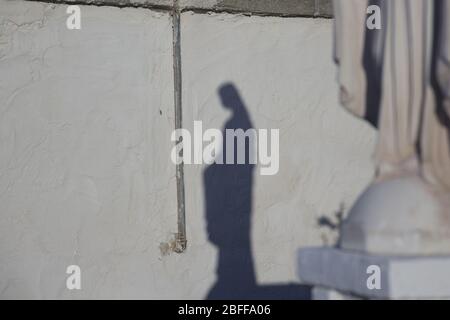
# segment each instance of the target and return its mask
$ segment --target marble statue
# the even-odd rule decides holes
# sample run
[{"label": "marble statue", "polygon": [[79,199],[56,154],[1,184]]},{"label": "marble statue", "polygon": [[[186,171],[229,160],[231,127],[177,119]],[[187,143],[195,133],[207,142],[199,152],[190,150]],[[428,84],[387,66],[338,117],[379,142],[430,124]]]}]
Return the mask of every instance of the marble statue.
[{"label": "marble statue", "polygon": [[[378,141],[375,153],[376,174],[373,182],[358,199],[341,227],[340,248],[376,254],[407,255],[441,255],[450,253],[450,21],[450,0],[402,0],[368,1],[360,0],[334,0],[335,29],[334,34],[334,54],[338,69],[341,104],[353,114],[368,121],[378,129]],[[371,29],[366,27],[367,8],[372,5],[379,6],[381,13],[381,29]]]}]

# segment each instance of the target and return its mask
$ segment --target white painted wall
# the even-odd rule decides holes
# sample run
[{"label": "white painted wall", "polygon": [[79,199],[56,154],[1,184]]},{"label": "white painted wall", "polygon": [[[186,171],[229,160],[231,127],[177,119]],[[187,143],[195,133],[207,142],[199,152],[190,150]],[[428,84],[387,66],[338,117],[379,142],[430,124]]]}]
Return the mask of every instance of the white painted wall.
[{"label": "white painted wall", "polygon": [[[356,119],[339,106],[334,66],[332,60],[332,20],[264,17],[248,17],[223,14],[199,15],[186,12],[182,17],[183,97],[183,119],[185,127],[192,129],[194,120],[203,120],[203,128],[222,128],[230,116],[230,112],[223,108],[217,91],[220,86],[227,82],[232,83],[239,91],[256,129],[275,128],[280,130],[280,170],[276,176],[264,176],[259,174],[259,167],[254,172],[254,192],[252,222],[252,243],[258,279],[263,283],[276,283],[296,280],[295,267],[296,250],[301,246],[319,245],[324,242],[333,243],[334,235],[318,227],[317,220],[322,216],[333,217],[342,204],[347,210],[372,176],[372,154],[375,132],[365,123]],[[207,244],[204,233],[193,232],[193,227],[204,224],[204,195],[201,166],[187,166],[186,171],[187,205],[191,231],[191,240],[203,246]]]},{"label": "white painted wall", "polygon": [[[82,6],[82,30],[66,30],[66,6],[29,2],[0,0],[0,298],[163,298],[204,298],[215,281],[217,248],[208,242],[205,226],[202,166],[186,166],[186,201],[188,248],[184,254],[162,254],[159,244],[170,241],[176,230],[176,202],[175,169],[170,160],[170,135],[174,124],[173,105],[172,29],[170,15],[145,9],[122,9],[107,7]],[[343,202],[347,208],[370,179],[373,169],[370,159],[374,144],[374,131],[344,111],[337,103],[335,72],[331,59],[331,20],[233,16],[226,14],[199,15],[187,12],[182,15],[183,115],[185,127],[191,128],[194,120],[202,120],[205,127],[222,128],[228,116],[221,106],[217,92],[219,86],[229,80],[238,88],[256,128],[280,128],[280,170],[277,176],[255,176],[252,222],[252,246],[258,282],[262,284],[295,282],[295,252],[299,247],[333,242],[333,234],[317,226],[317,219],[323,215],[332,216]],[[82,290],[67,291],[65,269],[72,263],[82,268]]]}]

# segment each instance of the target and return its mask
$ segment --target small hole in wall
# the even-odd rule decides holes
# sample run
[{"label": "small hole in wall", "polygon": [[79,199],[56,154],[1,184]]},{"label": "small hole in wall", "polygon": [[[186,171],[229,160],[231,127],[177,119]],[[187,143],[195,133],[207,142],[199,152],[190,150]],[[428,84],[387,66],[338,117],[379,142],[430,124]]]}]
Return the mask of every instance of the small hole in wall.
[{"label": "small hole in wall", "polygon": [[159,113],[162,117],[162,112],[160,108]]}]

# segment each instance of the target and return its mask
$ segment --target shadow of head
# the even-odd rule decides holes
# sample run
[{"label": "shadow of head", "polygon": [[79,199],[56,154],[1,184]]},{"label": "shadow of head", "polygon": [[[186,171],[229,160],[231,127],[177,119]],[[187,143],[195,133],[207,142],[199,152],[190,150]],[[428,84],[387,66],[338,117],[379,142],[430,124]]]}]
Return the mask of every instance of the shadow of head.
[{"label": "shadow of head", "polygon": [[[226,83],[219,87],[218,92],[223,108],[232,112],[231,116],[225,124],[223,131],[223,139],[224,137],[223,145],[226,146],[227,138],[225,130],[228,129],[235,129],[233,130],[241,129],[245,131],[253,128],[253,125],[246,107],[237,88],[231,83]],[[253,149],[248,147],[248,140],[246,144],[245,152],[248,157],[249,152],[253,152]],[[236,142],[235,145],[235,157],[238,152]],[[223,152],[223,156],[226,157],[226,151],[224,147]]]},{"label": "shadow of head", "polygon": [[222,106],[227,109],[234,111],[244,108],[243,103],[241,99],[238,91],[234,85],[230,83],[226,83],[221,86],[220,86],[218,90],[219,96],[221,100]]}]

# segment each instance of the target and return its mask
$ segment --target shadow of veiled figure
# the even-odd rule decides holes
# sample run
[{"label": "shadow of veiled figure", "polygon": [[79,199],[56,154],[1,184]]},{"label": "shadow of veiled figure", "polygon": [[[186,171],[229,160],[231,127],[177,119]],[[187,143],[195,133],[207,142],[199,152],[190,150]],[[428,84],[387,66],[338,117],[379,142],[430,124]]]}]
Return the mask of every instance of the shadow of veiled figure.
[{"label": "shadow of veiled figure", "polygon": [[[206,168],[203,174],[205,195],[207,230],[209,239],[218,249],[217,281],[210,290],[207,299],[310,299],[310,287],[293,284],[289,285],[279,285],[261,286],[257,285],[251,247],[252,191],[253,183],[254,165],[248,162],[255,149],[247,138],[245,145],[245,164],[237,164],[237,148],[236,137],[234,143],[234,164],[220,164],[214,163]],[[253,127],[249,114],[237,90],[233,85],[228,83],[219,88],[219,94],[223,107],[230,110],[232,114],[223,129],[222,156],[225,163],[227,142],[226,129],[241,129],[245,131]]]}]

